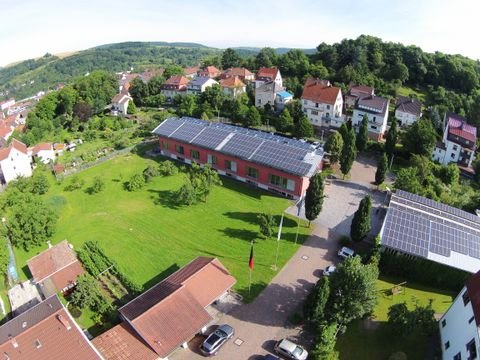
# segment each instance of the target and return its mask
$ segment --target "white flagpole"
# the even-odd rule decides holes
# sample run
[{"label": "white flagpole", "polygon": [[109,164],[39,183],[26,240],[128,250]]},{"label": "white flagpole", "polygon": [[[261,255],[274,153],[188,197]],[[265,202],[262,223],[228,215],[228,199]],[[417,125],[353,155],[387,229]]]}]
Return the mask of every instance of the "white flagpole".
[{"label": "white flagpole", "polygon": [[279,227],[279,229],[277,237],[277,244],[276,255],[274,268],[276,271],[277,267],[278,256],[279,248],[279,244],[281,236],[281,234],[283,223],[284,214],[282,213],[281,221]]}]

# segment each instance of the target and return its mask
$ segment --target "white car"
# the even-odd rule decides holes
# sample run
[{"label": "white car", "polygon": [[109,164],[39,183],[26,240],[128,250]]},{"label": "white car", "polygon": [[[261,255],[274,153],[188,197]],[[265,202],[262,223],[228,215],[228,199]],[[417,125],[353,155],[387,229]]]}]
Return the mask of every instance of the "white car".
[{"label": "white car", "polygon": [[308,352],[301,346],[296,344],[288,339],[282,339],[276,343],[275,348],[275,352],[280,355],[287,357],[288,359],[297,360],[306,360],[308,356]]},{"label": "white car", "polygon": [[342,247],[338,252],[338,256],[344,259],[354,256],[355,254],[354,250],[351,249],[347,247]]},{"label": "white car", "polygon": [[330,276],[334,271],[335,273],[336,267],[332,265],[331,266],[327,266],[323,271],[323,275],[326,276]]}]

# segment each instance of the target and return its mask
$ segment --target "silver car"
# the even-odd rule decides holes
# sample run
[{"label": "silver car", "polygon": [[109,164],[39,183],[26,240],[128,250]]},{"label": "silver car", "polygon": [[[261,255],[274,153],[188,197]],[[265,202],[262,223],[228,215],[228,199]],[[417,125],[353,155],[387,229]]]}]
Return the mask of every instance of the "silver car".
[{"label": "silver car", "polygon": [[220,326],[212,333],[205,340],[200,347],[200,350],[204,356],[211,356],[216,354],[219,349],[226,343],[226,341],[234,336],[234,329],[230,326],[226,324]]},{"label": "silver car", "polygon": [[282,339],[276,343],[275,348],[275,352],[280,355],[287,357],[288,359],[297,360],[306,360],[308,356],[308,352],[301,346],[296,344],[288,339]]}]

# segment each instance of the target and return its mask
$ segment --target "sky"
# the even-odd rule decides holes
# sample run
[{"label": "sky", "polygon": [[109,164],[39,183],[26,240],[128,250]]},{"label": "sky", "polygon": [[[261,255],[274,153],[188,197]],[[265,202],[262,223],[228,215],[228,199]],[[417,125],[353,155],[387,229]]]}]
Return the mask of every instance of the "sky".
[{"label": "sky", "polygon": [[480,43],[477,23],[480,4],[480,0],[405,0],[397,1],[363,0],[216,0],[169,0],[75,0],[0,0],[1,17],[0,22],[0,67],[16,61],[42,56],[48,52],[54,54],[80,50],[103,44],[128,41],[174,41],[195,42],[210,46],[222,48],[238,46],[313,48],[323,42],[331,44],[346,38],[355,38],[362,34],[377,36],[386,41],[400,42],[406,45],[416,45],[429,52],[440,51],[445,53],[460,54],[480,60]]}]

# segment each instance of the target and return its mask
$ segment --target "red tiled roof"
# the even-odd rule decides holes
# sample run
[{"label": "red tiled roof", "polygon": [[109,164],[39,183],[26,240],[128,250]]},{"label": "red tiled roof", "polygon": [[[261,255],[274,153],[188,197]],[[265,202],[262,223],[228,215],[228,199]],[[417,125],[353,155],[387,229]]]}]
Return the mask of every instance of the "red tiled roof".
[{"label": "red tiled roof", "polygon": [[65,170],[65,166],[61,164],[56,164],[53,166],[53,170],[55,174],[60,174],[64,172]]},{"label": "red tiled roof", "polygon": [[64,150],[65,148],[65,144],[63,143],[57,143],[55,144],[54,145],[54,150]]},{"label": "red tiled roof", "polygon": [[161,68],[157,69],[150,69],[143,72],[140,76],[142,80],[143,81],[147,83],[154,77],[163,75],[165,69]]},{"label": "red tiled roof", "polygon": [[53,150],[53,147],[51,143],[41,143],[37,144],[33,147],[32,152],[34,155],[41,151],[46,151]]},{"label": "red tiled roof", "polygon": [[278,68],[274,67],[272,68],[268,68],[262,67],[258,70],[257,74],[257,78],[268,78],[271,80],[275,80],[276,77],[278,72]]},{"label": "red tiled roof", "polygon": [[242,77],[244,78],[248,76],[252,76],[254,74],[245,68],[236,67],[234,68],[230,68],[228,69],[221,75],[225,77],[225,78],[237,76]]},{"label": "red tiled roof", "polygon": [[156,353],[163,357],[167,355],[184,342],[188,340],[212,319],[204,309],[234,285],[235,281],[218,259],[203,257],[199,257],[174,273],[118,310],[129,322],[141,338],[145,340]]},{"label": "red tiled roof", "polygon": [[143,340],[136,335],[134,330],[126,323],[121,323],[92,340],[93,344],[106,360],[155,360],[159,358],[158,354],[153,351]]},{"label": "red tiled roof", "polygon": [[450,113],[447,114],[448,122],[448,130],[450,134],[460,137],[469,141],[475,143],[477,139],[477,128],[466,123],[466,121],[455,114]]},{"label": "red tiled roof", "polygon": [[177,75],[175,76],[171,76],[165,83],[165,85],[173,85],[178,86],[187,85],[189,81],[189,79],[184,76],[181,76]]},{"label": "red tiled roof", "polygon": [[368,86],[362,85],[360,85],[350,84],[348,88],[348,95],[356,97],[363,97],[370,96],[374,94],[374,88]]},{"label": "red tiled roof", "polygon": [[65,240],[26,261],[35,282],[39,283],[50,277],[58,272],[66,272],[63,276],[58,277],[59,281],[65,282],[65,284],[56,284],[58,291],[70,283],[75,281],[78,276],[83,273],[83,269],[80,264],[74,252],[70,247],[67,241]]},{"label": "red tiled roof", "polygon": [[0,137],[5,138],[13,133],[13,130],[9,127],[5,126],[1,126],[3,127],[0,127]]},{"label": "red tiled roof", "polygon": [[28,152],[26,145],[16,139],[13,139],[9,146],[6,148],[0,149],[0,161],[2,161],[6,159],[9,155],[12,148],[14,148],[19,151],[27,155],[27,150]]},{"label": "red tiled roof", "polygon": [[473,310],[477,326],[480,326],[480,271],[469,277],[466,283],[466,286]]},{"label": "red tiled roof", "polygon": [[339,94],[341,94],[341,89],[337,87],[331,86],[325,86],[324,80],[316,79],[319,81],[315,82],[311,81],[307,83],[304,87],[301,99],[309,100],[318,103],[323,103],[330,104],[334,105]]},{"label": "red tiled roof", "polygon": [[111,102],[114,103],[120,103],[122,100],[126,95],[127,94],[119,93],[117,94],[113,97]]},{"label": "red tiled roof", "polygon": [[223,87],[228,88],[236,88],[245,87],[246,85],[240,80],[238,76],[234,76],[220,81],[220,85]]},{"label": "red tiled roof", "polygon": [[206,67],[200,71],[200,74],[204,74],[215,77],[216,76],[220,73],[220,70],[218,69],[214,66],[208,66]]},{"label": "red tiled roof", "polygon": [[195,74],[199,71],[200,67],[201,66],[195,66],[193,67],[188,67],[184,68],[184,75],[191,75]]},{"label": "red tiled roof", "polygon": [[100,360],[100,356],[67,312],[56,295],[51,297],[9,321],[0,327],[0,352],[5,359],[18,360],[71,360],[75,359],[90,360]]},{"label": "red tiled roof", "polygon": [[312,86],[313,85],[317,85],[325,87],[327,87],[331,86],[330,81],[328,80],[321,79],[310,77],[311,78],[307,78],[306,83],[305,81],[304,87]]}]

